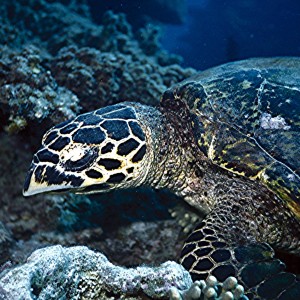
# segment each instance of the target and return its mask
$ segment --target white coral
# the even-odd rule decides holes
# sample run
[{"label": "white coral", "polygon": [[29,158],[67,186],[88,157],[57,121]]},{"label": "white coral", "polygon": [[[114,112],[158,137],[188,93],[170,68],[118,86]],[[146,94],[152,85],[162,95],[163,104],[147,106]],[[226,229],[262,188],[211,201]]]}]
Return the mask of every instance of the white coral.
[{"label": "white coral", "polygon": [[278,129],[289,130],[290,128],[290,126],[288,126],[284,118],[280,116],[273,117],[268,113],[263,113],[260,119],[260,126],[264,129]]}]

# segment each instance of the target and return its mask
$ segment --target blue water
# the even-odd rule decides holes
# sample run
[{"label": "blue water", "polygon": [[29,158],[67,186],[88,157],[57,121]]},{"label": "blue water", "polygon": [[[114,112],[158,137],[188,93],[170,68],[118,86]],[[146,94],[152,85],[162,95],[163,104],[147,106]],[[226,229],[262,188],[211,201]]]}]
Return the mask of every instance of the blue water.
[{"label": "blue water", "polygon": [[162,41],[165,48],[184,57],[184,65],[201,69],[229,61],[251,57],[266,56],[300,56],[300,0],[230,0],[226,1],[222,0],[187,0],[188,10],[185,23],[180,25],[167,25],[165,28],[165,34]]}]

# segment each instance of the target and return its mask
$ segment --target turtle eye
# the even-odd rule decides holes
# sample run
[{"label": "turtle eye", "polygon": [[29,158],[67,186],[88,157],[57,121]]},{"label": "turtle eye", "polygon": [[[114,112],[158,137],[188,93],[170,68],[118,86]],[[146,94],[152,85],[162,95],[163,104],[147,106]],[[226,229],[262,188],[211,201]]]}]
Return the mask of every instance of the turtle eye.
[{"label": "turtle eye", "polygon": [[63,168],[64,167],[66,171],[81,171],[87,168],[93,164],[98,156],[98,151],[96,148],[82,149],[74,148],[76,149],[71,149],[68,153],[63,164]]}]

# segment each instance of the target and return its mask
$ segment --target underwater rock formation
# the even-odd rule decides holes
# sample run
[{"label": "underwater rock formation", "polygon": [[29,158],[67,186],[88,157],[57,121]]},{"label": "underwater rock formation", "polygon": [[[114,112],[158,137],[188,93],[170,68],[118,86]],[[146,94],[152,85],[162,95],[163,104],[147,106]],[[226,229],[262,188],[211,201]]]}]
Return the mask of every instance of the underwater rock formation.
[{"label": "underwater rock formation", "polygon": [[168,261],[156,267],[141,266],[134,268],[126,268],[114,265],[100,252],[96,252],[82,246],[71,247],[53,246],[37,250],[30,255],[25,264],[13,268],[7,267],[0,275],[0,300],[30,300],[38,298],[39,300],[68,298],[69,299],[105,300],[120,299],[134,300],[157,299],[190,300],[202,299],[231,300],[237,299],[244,300],[248,299],[244,294],[244,288],[238,283],[236,278],[230,277],[220,284],[214,276],[209,276],[206,281],[202,280],[193,283],[189,274],[182,266],[172,261]]},{"label": "underwater rock formation", "polygon": [[[83,246],[69,247],[53,246],[40,249],[31,254],[25,264],[13,267],[9,264],[4,265],[0,270],[0,300],[39,299],[60,299],[64,297],[71,299],[125,299],[129,300],[166,299],[170,296],[170,300],[226,300],[269,299],[299,299],[300,283],[296,276],[284,271],[284,264],[277,259],[273,260],[274,251],[266,244],[254,244],[249,246],[240,246],[235,249],[245,266],[237,278],[229,277],[222,282],[218,282],[214,276],[210,276],[205,280],[192,282],[190,275],[182,266],[172,261],[165,262],[159,266],[141,266],[134,268],[126,268],[114,265],[101,253],[93,251]],[[241,284],[248,286],[246,291]],[[256,286],[256,283],[261,281],[260,285]]]},{"label": "underwater rock formation", "polygon": [[6,246],[7,254],[1,264],[10,257],[14,264],[25,262],[27,257],[35,250],[41,248],[52,245],[72,246],[79,245],[87,245],[92,249],[99,250],[108,257],[111,262],[120,265],[127,267],[136,266],[142,264],[148,264],[150,265],[163,263],[168,260],[177,260],[182,247],[183,239],[180,234],[180,228],[173,219],[164,221],[148,222],[135,222],[128,225],[123,225],[112,231],[100,227],[90,228],[85,228],[81,230],[63,232],[53,231],[42,231],[32,235],[30,239],[26,241],[19,240],[12,245],[7,240],[3,241],[3,246]]},{"label": "underwater rock formation", "polygon": [[63,298],[74,299],[135,299],[166,298],[171,287],[175,287],[180,290],[187,289],[192,283],[189,273],[180,265],[170,261],[164,263],[157,267],[140,267],[128,269],[112,265],[103,254],[90,250],[86,247],[79,246],[68,248],[64,248],[60,246],[52,246],[35,251],[27,260],[27,263],[21,266],[6,270],[0,275],[0,300],[13,300],[22,299],[26,300],[37,298],[41,300],[46,299],[59,299]]},{"label": "underwater rock formation", "polygon": [[19,240],[19,239],[26,240],[35,232],[39,230],[54,229],[56,221],[55,214],[48,214],[49,210],[49,202],[45,201],[45,197],[38,197],[24,201],[24,199],[21,192],[24,179],[24,173],[27,169],[26,165],[30,161],[32,148],[29,146],[30,142],[36,138],[35,136],[20,136],[20,134],[9,135],[2,131],[0,134],[1,147],[0,148],[0,174],[1,172],[0,181],[1,192],[0,203],[0,219],[11,232],[14,239]]},{"label": "underwater rock formation", "polygon": [[131,55],[126,55],[119,52],[114,53],[102,52],[92,48],[78,48],[74,47],[70,47],[62,48],[58,55],[51,61],[51,69],[52,73],[59,85],[63,86],[78,96],[81,105],[85,111],[94,109],[122,101],[138,101],[147,104],[153,105],[157,104],[161,94],[168,87],[175,83],[184,79],[193,74],[193,70],[189,69],[184,70],[177,65],[172,65],[164,67],[154,63],[151,59],[145,56]]},{"label": "underwater rock formation", "polygon": [[74,117],[79,111],[79,98],[68,89],[59,86],[49,71],[43,65],[42,56],[36,47],[30,46],[21,51],[16,52],[6,50],[0,54],[0,97],[1,111],[8,123],[6,128],[8,132],[18,131],[26,127],[29,121],[33,121],[40,124],[44,119],[49,118],[53,123]]},{"label": "underwater rock formation", "polygon": [[[176,82],[180,81],[194,73],[192,69],[183,69],[177,65],[173,65],[164,67],[157,64],[145,56],[141,58],[120,53],[104,53],[92,48],[81,48],[71,47],[63,48],[56,57],[51,58],[34,46],[29,46],[20,51],[3,51],[0,56],[0,97],[1,111],[4,116],[2,126],[7,122],[7,131],[12,132],[24,129],[30,121],[40,123],[46,119],[51,120],[52,125],[71,118],[83,107],[84,111],[91,110],[110,104],[122,101],[138,101],[148,104],[156,104],[162,92],[168,87]],[[48,60],[51,65],[48,69],[46,65]]]},{"label": "underwater rock formation", "polygon": [[40,122],[48,117],[55,123],[73,117],[83,106],[83,111],[90,110],[106,105],[126,100],[143,102],[149,104],[156,104],[162,92],[169,86],[190,76],[196,72],[192,69],[184,69],[175,64],[181,60],[176,56],[169,54],[161,48],[159,41],[160,30],[158,26],[149,25],[134,34],[124,14],[117,15],[109,11],[104,14],[101,25],[93,24],[89,17],[88,8],[80,0],[76,11],[74,1],[67,6],[57,2],[50,3],[44,0],[33,0],[26,2],[20,0],[12,3],[8,1],[1,2],[0,7],[3,14],[0,23],[0,31],[5,31],[0,46],[1,53],[0,60],[0,101],[3,105],[0,110],[4,116],[4,122],[9,123],[8,131],[21,130],[31,120]]},{"label": "underwater rock formation", "polygon": [[169,260],[177,260],[181,250],[184,237],[181,234],[181,229],[174,220],[164,220],[166,221],[144,222],[135,222],[126,226],[121,227],[104,240],[92,243],[90,243],[93,248],[101,249],[102,252],[114,263],[126,266],[136,266],[142,264],[147,264],[152,265],[154,261],[156,265]]},{"label": "underwater rock formation", "polygon": [[[110,11],[101,10],[101,19],[98,25],[92,22],[88,7],[81,1],[76,0],[69,3],[57,1],[35,0],[26,1],[20,0],[12,2],[8,0],[3,0],[0,4],[2,15],[0,30],[7,30],[8,36],[0,38],[0,41],[11,47],[19,47],[30,42],[36,45],[41,46],[54,55],[63,47],[76,45],[78,47],[91,47],[106,52],[120,52],[126,54],[141,56],[148,55],[143,47],[140,47],[139,40],[139,31],[134,33],[131,26],[126,19],[126,15],[122,13],[116,14]],[[155,60],[160,59],[163,52],[165,57],[164,63],[170,65],[179,62],[178,57],[168,53],[162,49],[157,39],[158,30],[155,35],[148,35],[148,44],[159,45],[156,49],[158,51],[151,56]]]},{"label": "underwater rock formation", "polygon": [[[28,1],[18,0],[13,2],[5,0],[1,2],[1,10],[3,19],[13,26],[19,31],[25,32],[27,37],[27,43],[31,40],[36,44],[42,45],[49,51],[53,53],[62,47],[72,44],[95,47],[100,44],[100,40],[99,36],[102,30],[101,27],[92,23],[89,18],[88,8],[82,2],[77,0],[69,5],[53,1],[39,0],[32,0]],[[10,46],[20,46],[15,40]]]},{"label": "underwater rock formation", "polygon": [[[4,226],[4,225],[0,220],[0,254],[1,252],[0,261],[0,265],[6,261],[8,257],[10,248],[12,243],[12,236],[8,229]],[[0,267],[0,271],[1,273],[1,269]]]}]

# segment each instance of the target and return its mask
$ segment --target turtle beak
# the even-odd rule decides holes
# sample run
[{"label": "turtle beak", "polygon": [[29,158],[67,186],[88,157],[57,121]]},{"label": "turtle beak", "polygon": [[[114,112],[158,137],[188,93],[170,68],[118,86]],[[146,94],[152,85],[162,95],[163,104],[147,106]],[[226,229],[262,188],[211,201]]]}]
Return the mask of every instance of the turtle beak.
[{"label": "turtle beak", "polygon": [[59,171],[55,166],[51,166],[46,164],[39,164],[32,163],[28,172],[26,176],[24,185],[23,190],[23,196],[28,197],[37,194],[48,192],[66,192],[70,190],[80,189],[80,187],[83,181],[80,177],[65,175],[64,173]]},{"label": "turtle beak", "polygon": [[[30,196],[46,192],[50,192],[56,190],[60,190],[63,188],[62,187],[51,185],[48,184],[46,180],[42,177],[43,175],[41,171],[39,171],[38,167],[36,164],[32,164],[26,176],[23,189],[23,196],[27,197]],[[37,176],[38,173],[41,173],[41,178],[38,179]]]}]

